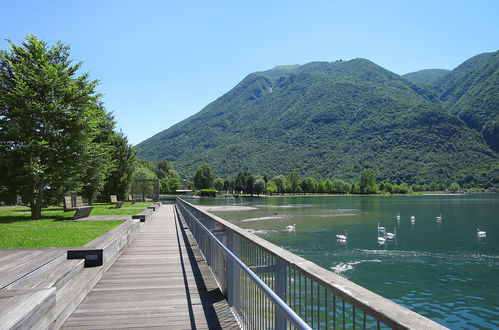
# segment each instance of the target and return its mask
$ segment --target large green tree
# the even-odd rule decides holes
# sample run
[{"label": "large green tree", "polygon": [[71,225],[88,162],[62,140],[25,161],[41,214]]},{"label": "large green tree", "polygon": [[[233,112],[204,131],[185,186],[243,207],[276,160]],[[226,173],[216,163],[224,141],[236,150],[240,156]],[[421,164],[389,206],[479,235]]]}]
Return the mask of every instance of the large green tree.
[{"label": "large green tree", "polygon": [[81,187],[80,192],[88,201],[91,205],[93,201],[103,191],[106,179],[115,167],[115,163],[111,157],[113,150],[113,140],[116,134],[114,130],[115,124],[113,117],[106,112],[101,103],[100,108],[101,110],[99,114],[102,118],[99,123],[97,132],[92,141],[92,145],[87,156],[89,165],[82,174]]},{"label": "large green tree", "polygon": [[364,193],[368,194],[377,192],[376,191],[376,187],[375,172],[373,169],[365,169],[360,172],[359,187],[360,193]]},{"label": "large green tree", "polygon": [[109,195],[117,195],[119,200],[125,200],[130,189],[132,182],[137,160],[136,156],[136,152],[128,142],[128,138],[121,133],[114,133],[110,139],[110,145],[111,151],[110,155],[113,163],[113,167],[106,179],[101,195],[101,199],[108,201],[109,199]]},{"label": "large green tree", "polygon": [[210,164],[206,163],[202,163],[198,167],[193,180],[194,181],[194,185],[196,189],[208,189],[213,187],[214,177],[212,168]]},{"label": "large green tree", "polygon": [[181,185],[181,179],[178,173],[175,169],[173,163],[164,159],[161,159],[156,166],[155,171],[157,178],[161,180],[161,184],[160,191],[162,193],[174,193],[178,189],[180,189]]},{"label": "large green tree", "polygon": [[61,42],[50,45],[32,35],[28,35],[22,43],[17,45],[9,41],[10,50],[0,50],[0,174],[0,186],[6,187],[10,194],[16,194],[22,197],[23,202],[30,205],[32,218],[37,219],[41,217],[41,207],[61,199],[63,193],[77,188],[81,175],[89,165],[89,153],[92,148],[92,141],[100,119],[99,96],[96,92],[97,81],[90,80],[88,73],[78,73],[82,63],[75,63],[71,60],[69,47]]}]

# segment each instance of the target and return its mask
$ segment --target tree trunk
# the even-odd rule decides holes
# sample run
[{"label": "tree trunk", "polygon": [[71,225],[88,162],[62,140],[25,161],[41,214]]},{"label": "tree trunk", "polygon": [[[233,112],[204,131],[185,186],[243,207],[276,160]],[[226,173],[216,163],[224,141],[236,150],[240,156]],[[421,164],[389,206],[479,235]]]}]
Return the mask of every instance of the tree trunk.
[{"label": "tree trunk", "polygon": [[34,198],[33,199],[30,203],[31,213],[31,218],[35,220],[41,218],[42,205],[43,199],[43,188],[39,188],[39,192],[35,194]]}]

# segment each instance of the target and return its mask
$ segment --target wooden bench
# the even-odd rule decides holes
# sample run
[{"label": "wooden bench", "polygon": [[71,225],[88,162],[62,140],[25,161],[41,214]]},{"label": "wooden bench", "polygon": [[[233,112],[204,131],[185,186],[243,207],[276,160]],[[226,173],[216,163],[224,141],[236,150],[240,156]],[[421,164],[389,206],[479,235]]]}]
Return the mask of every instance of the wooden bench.
[{"label": "wooden bench", "polygon": [[76,208],[76,212],[73,218],[74,220],[82,218],[89,216],[93,208],[93,206],[82,206]]},{"label": "wooden bench", "polygon": [[132,202],[130,203],[135,204],[135,199],[134,201],[133,195],[129,194],[128,197],[127,203],[128,202]]},{"label": "wooden bench", "polygon": [[83,201],[82,196],[64,196],[64,212],[76,210],[79,207],[83,207]]}]

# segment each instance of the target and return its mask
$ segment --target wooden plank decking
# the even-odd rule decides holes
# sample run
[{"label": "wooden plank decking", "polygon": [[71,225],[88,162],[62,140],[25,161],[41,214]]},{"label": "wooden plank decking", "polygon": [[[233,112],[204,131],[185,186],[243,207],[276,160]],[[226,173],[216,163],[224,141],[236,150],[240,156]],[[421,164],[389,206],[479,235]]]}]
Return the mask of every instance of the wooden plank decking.
[{"label": "wooden plank decking", "polygon": [[163,205],[154,214],[130,245],[111,267],[64,324],[62,329],[144,328],[181,329],[236,329],[238,326],[227,304],[217,286],[189,231],[183,228],[174,215],[173,205]]}]

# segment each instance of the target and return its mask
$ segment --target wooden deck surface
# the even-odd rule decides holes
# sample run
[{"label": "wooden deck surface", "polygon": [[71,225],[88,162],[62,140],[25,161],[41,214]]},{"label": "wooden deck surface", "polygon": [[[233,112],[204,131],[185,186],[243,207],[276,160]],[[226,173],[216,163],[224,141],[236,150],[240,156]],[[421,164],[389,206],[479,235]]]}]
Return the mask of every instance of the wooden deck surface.
[{"label": "wooden deck surface", "polygon": [[154,214],[130,245],[111,267],[84,300],[66,321],[62,328],[67,329],[141,328],[181,329],[237,329],[238,326],[227,304],[219,290],[204,260],[190,234],[174,216],[174,205],[163,205]]}]

